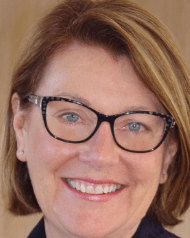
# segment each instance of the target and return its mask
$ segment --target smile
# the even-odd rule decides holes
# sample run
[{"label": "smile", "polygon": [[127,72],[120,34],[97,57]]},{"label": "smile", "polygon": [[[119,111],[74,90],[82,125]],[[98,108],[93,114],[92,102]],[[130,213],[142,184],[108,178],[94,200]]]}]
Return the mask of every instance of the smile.
[{"label": "smile", "polygon": [[86,181],[70,179],[66,179],[67,184],[72,188],[76,190],[81,192],[82,193],[95,195],[99,194],[104,194],[113,193],[122,188],[122,185],[118,184],[99,184],[91,183]]}]

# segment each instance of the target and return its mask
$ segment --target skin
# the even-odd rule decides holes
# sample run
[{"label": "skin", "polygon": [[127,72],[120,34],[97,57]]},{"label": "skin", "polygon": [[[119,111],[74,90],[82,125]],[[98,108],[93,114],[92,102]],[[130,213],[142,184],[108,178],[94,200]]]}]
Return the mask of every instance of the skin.
[{"label": "skin", "polygon": [[[28,112],[20,109],[18,95],[14,94],[12,100],[14,115],[14,124],[17,140],[17,156],[19,160],[27,162],[35,194],[45,217],[45,227],[48,238],[70,237],[97,238],[111,238],[115,237],[126,238],[132,237],[136,231],[141,220],[145,215],[155,195],[160,183],[164,183],[163,173],[167,174],[167,170],[177,149],[176,143],[168,136],[164,143],[155,151],[143,154],[131,153],[123,150],[116,145],[112,136],[109,124],[104,122],[96,133],[90,140],[80,144],[70,144],[55,139],[49,135],[44,126],[40,109],[33,105]],[[98,111],[108,115],[115,114],[141,107],[151,111],[167,113],[153,93],[143,84],[134,71],[130,62],[127,57],[113,57],[108,51],[96,46],[88,46],[76,43],[63,51],[59,51],[50,61],[40,85],[35,94],[41,96],[63,96],[69,98],[75,98]],[[91,202],[74,196],[62,182],[62,178],[89,178],[97,180],[113,180],[120,184],[126,185],[125,189],[117,196],[106,202]],[[23,156],[18,152],[24,151]]]}]

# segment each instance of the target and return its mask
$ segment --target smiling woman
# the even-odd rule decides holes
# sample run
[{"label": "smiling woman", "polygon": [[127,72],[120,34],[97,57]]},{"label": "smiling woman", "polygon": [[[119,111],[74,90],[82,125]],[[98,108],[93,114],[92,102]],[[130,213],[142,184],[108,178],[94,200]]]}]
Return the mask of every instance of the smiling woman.
[{"label": "smiling woman", "polygon": [[162,225],[174,226],[180,222],[179,216],[187,210],[190,204],[189,198],[190,186],[189,180],[190,168],[190,127],[190,98],[187,90],[190,86],[190,79],[185,65],[181,58],[174,40],[162,24],[149,13],[129,0],[93,0],[69,0],[61,3],[41,21],[13,76],[8,111],[4,150],[4,179],[7,189],[6,193],[9,210],[16,215],[26,215],[42,211],[44,217],[28,237],[52,237],[111,238],[152,237],[161,238],[177,237],[164,229]]}]

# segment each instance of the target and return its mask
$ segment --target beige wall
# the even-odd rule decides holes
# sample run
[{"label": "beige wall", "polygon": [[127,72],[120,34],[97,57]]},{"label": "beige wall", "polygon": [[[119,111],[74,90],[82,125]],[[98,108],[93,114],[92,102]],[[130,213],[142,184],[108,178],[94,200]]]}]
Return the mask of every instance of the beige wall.
[{"label": "beige wall", "polygon": [[[3,117],[5,108],[4,105],[7,98],[9,86],[9,82],[21,41],[34,23],[42,14],[47,9],[52,5],[56,3],[56,1],[50,0],[0,0],[0,116],[0,132],[3,128]],[[145,6],[161,19],[168,27],[171,30],[178,41],[188,65],[190,66],[190,0],[135,0]],[[5,212],[4,206],[1,199],[0,202],[0,238],[26,238],[29,232],[41,215],[29,217],[14,217]],[[184,216],[185,222],[174,229],[175,233],[184,238],[190,237],[190,209],[189,212]]]}]

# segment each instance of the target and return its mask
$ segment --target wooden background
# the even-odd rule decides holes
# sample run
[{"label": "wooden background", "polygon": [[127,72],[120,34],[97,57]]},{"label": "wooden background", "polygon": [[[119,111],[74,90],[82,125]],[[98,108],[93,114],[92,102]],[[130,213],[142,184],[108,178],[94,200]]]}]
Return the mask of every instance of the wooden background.
[{"label": "wooden background", "polygon": [[[29,33],[31,28],[35,23],[52,5],[56,4],[60,0],[0,0],[0,116],[0,133],[4,128],[3,123],[5,111],[5,107],[8,94],[10,80],[12,72],[19,50],[21,43],[26,35]],[[143,5],[157,16],[161,21],[165,23],[177,40],[181,48],[182,52],[189,67],[190,67],[190,0],[133,0]],[[41,215],[30,216],[26,217],[14,217],[6,212],[2,200],[0,198],[0,238],[26,238],[30,231],[40,218]],[[190,210],[184,215],[184,223],[174,228],[173,231],[181,237],[186,238],[190,238]]]}]

